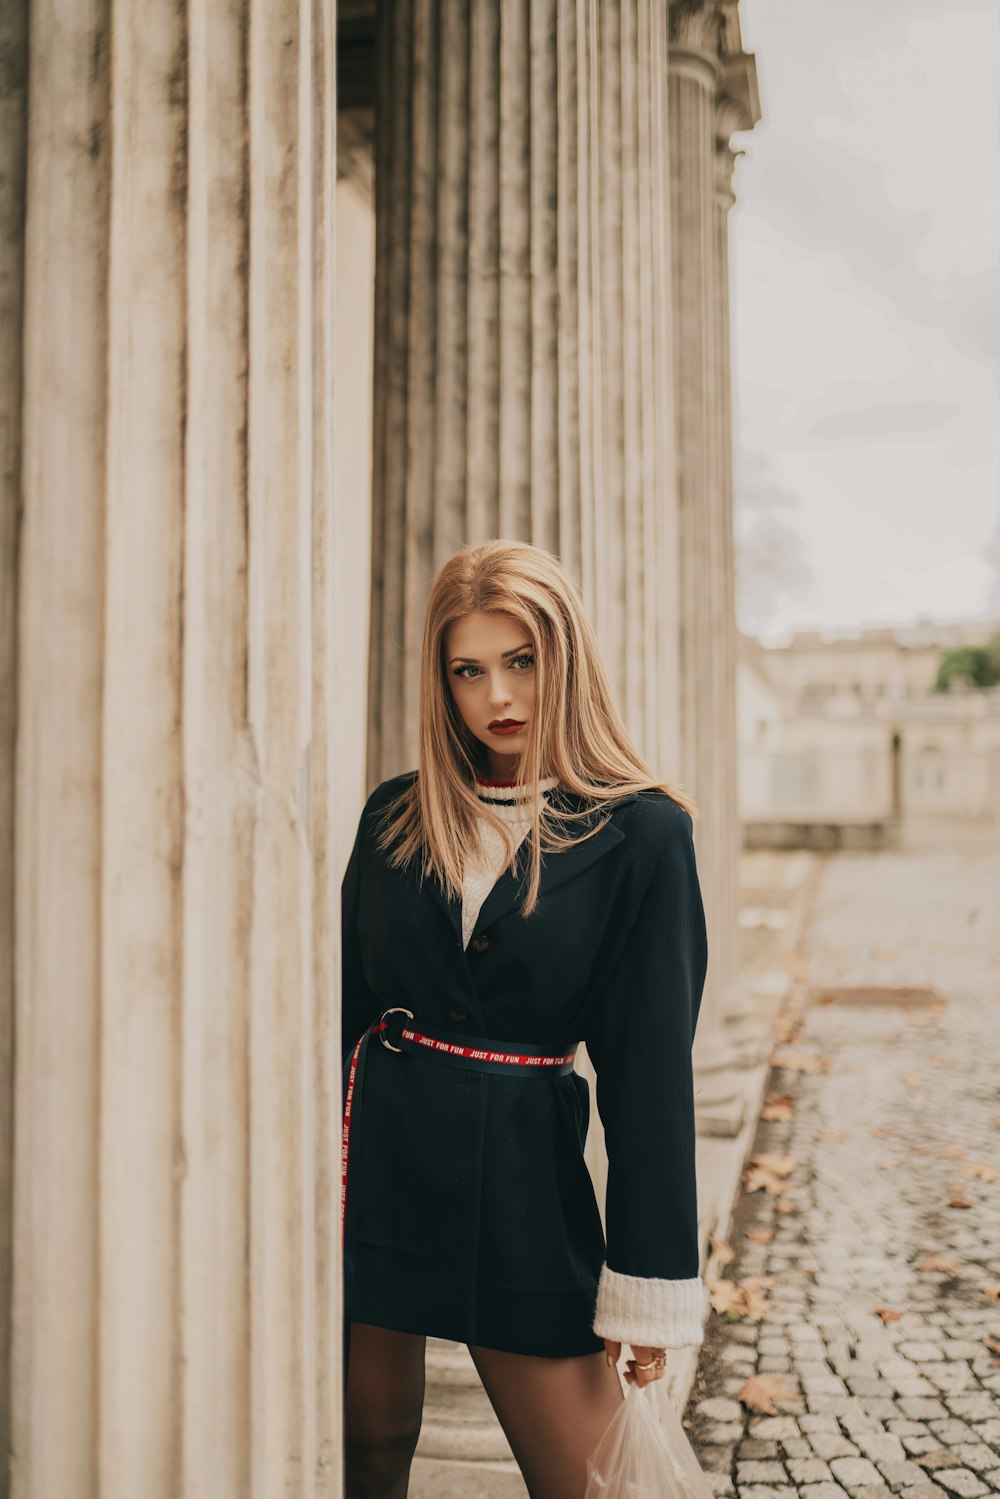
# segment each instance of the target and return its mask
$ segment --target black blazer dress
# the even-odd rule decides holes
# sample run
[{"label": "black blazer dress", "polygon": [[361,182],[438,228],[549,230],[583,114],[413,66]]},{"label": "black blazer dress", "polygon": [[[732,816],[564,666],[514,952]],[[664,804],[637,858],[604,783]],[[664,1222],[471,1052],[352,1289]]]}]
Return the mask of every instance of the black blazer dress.
[{"label": "black blazer dress", "polygon": [[[376,787],[363,811],[342,887],[343,954],[342,1004],[345,1065],[360,1038],[386,1008],[404,1006],[421,1022],[451,1034],[567,1050],[584,1040],[597,1074],[597,1100],[608,1150],[607,1243],[583,1151],[589,1116],[589,1084],[578,1074],[523,1078],[463,1071],[431,1056],[401,1055],[368,1043],[363,1092],[352,1125],[347,1189],[354,1248],[344,1319],[531,1355],[571,1356],[603,1349],[593,1325],[601,1267],[632,1277],[689,1282],[699,1271],[691,1046],[707,967],[707,939],[689,813],[660,791],[626,794],[612,805],[610,820],[593,838],[567,851],[543,855],[539,904],[529,918],[519,914],[527,883],[528,839],[487,895],[467,949],[462,946],[461,906],[430,876],[420,888],[416,868],[391,869],[376,846],[372,818],[418,773],[408,772]],[[561,788],[548,794],[568,808],[583,804]]]}]

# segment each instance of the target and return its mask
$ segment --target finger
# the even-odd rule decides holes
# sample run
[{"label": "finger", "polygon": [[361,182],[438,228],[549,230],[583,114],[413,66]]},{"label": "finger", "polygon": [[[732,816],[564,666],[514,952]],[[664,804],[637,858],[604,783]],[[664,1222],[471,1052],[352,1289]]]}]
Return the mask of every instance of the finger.
[{"label": "finger", "polygon": [[606,1354],[609,1363],[616,1366],[620,1360],[622,1348],[621,1342],[605,1339],[604,1342]]}]

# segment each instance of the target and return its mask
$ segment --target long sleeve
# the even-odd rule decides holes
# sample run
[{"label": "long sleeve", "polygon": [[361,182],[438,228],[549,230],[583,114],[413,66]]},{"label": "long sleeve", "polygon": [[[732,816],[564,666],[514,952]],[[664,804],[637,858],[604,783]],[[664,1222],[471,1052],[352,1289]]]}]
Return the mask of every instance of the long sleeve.
[{"label": "long sleeve", "polygon": [[671,802],[656,830],[658,853],[615,973],[598,1000],[585,1040],[597,1073],[597,1102],[605,1132],[609,1165],[606,1206],[607,1260],[600,1282],[593,1330],[600,1336],[641,1346],[675,1347],[699,1343],[702,1339],[705,1292],[699,1273],[695,1163],[695,1130],[691,1050],[707,966],[707,935],[696,865],[691,816]]},{"label": "long sleeve", "polygon": [[364,973],[359,932],[358,917],[361,889],[361,878],[368,803],[362,812],[355,840],[342,882],[341,895],[342,986],[341,991],[342,1025],[342,1047],[346,1056],[380,1009],[378,998],[369,987]]}]

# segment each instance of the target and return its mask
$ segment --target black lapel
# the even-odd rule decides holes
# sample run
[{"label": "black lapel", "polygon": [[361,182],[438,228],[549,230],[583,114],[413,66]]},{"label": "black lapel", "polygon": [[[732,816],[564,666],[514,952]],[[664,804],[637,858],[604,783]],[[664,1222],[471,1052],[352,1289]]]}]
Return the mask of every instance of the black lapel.
[{"label": "black lapel", "polygon": [[[614,819],[610,818],[600,831],[568,850],[542,855],[540,875],[539,900],[564,883],[581,873],[622,841],[625,835]],[[477,918],[476,929],[481,931],[518,907],[527,895],[530,861],[528,843],[525,839],[518,849],[514,864],[503,872],[489,892]],[[460,898],[449,900],[438,881],[433,878],[427,884],[445,911],[460,942],[462,929],[462,902]],[[599,822],[603,814],[598,811],[579,824],[580,832]],[[566,807],[580,806],[580,801],[567,792],[560,792]],[[631,793],[615,801],[615,808],[637,799],[637,793]]]}]

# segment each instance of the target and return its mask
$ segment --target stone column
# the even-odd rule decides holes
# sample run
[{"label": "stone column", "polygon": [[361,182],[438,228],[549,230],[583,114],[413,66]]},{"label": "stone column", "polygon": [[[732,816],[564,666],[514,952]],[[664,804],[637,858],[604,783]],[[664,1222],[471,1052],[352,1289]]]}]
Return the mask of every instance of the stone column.
[{"label": "stone column", "polygon": [[670,107],[673,251],[675,409],[678,452],[679,604],[681,776],[692,784],[701,807],[696,836],[709,935],[710,959],[697,1044],[699,1124],[712,1133],[735,1133],[742,1121],[745,1102],[732,1070],[742,1059],[725,1032],[724,1019],[739,986],[738,897],[739,859],[735,714],[735,617],[732,554],[731,412],[728,307],[728,256],[720,242],[717,202],[717,102],[731,39],[728,28],[738,24],[735,5],[708,0],[677,0],[670,12]]},{"label": "stone column", "polygon": [[331,8],[312,0],[154,8],[129,0],[38,1],[18,65],[30,57],[23,410],[16,784],[16,1043],[11,1488],[14,1499],[264,1499],[339,1495],[337,879],[330,852],[337,697],[332,640],[332,337],[335,96]]},{"label": "stone column", "polygon": [[[735,132],[752,128],[760,117],[753,60],[740,51],[735,10],[725,13],[729,33],[724,32],[724,52],[721,64],[720,89],[716,99],[714,224],[717,321],[716,325],[719,416],[716,432],[718,447],[718,482],[719,582],[732,622],[720,637],[718,667],[720,738],[731,747],[720,788],[723,798],[720,834],[726,845],[720,852],[726,866],[738,874],[742,852],[742,828],[738,796],[737,649],[735,602],[733,450],[734,437],[732,353],[730,322],[731,279],[730,274],[729,215],[735,201],[733,187],[734,151],[729,141]],[[771,1044],[771,1022],[760,1011],[741,968],[738,877],[726,882],[719,911],[719,926],[731,935],[731,980],[724,1001],[723,1032],[736,1049],[738,1062],[749,1067],[759,1061]]]},{"label": "stone column", "polygon": [[17,651],[17,566],[21,463],[20,416],[21,412],[25,182],[27,115],[27,0],[9,0],[0,10],[0,92],[0,1499],[8,1497],[7,1455],[10,1450],[10,1364],[12,1239],[14,1030],[14,892],[13,885],[14,813],[13,796],[16,732]]},{"label": "stone column", "polygon": [[418,654],[426,593],[435,571],[460,545],[500,537],[529,540],[556,551],[580,583],[630,729],[663,776],[676,776],[677,639],[671,402],[665,7],[651,0],[580,6],[573,0],[518,0],[467,7],[401,0],[380,10],[377,96],[374,535],[369,784],[415,764]]},{"label": "stone column", "polygon": [[[654,0],[579,5],[576,0],[506,0],[501,6],[396,0],[378,11],[376,117],[376,256],[373,568],[369,784],[416,764],[418,653],[427,591],[436,570],[459,546],[498,537],[529,540],[556,551],[580,584],[629,727],[660,775],[678,776],[676,534],[672,408],[666,7]],[[497,1460],[495,1421],[449,1349],[431,1348],[427,1423],[412,1492],[473,1492],[455,1460]],[[600,1194],[604,1170],[598,1130],[588,1151]]]}]

